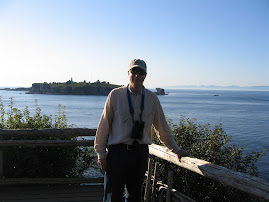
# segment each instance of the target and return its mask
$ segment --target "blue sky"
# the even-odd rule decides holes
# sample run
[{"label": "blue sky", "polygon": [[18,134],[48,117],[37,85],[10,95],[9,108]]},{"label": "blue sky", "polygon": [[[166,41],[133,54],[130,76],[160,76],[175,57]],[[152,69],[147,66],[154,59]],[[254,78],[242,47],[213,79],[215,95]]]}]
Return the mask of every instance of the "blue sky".
[{"label": "blue sky", "polygon": [[128,84],[127,74],[129,63],[133,58],[144,59],[148,66],[148,74],[144,85],[149,88],[182,85],[215,85],[226,86],[233,85],[246,86],[269,85],[269,0],[227,0],[223,1],[197,0],[121,0],[106,1],[86,0],[0,0],[0,86],[29,86],[36,82],[65,82],[72,77],[74,81],[88,81],[93,82],[97,80],[118,84]]}]

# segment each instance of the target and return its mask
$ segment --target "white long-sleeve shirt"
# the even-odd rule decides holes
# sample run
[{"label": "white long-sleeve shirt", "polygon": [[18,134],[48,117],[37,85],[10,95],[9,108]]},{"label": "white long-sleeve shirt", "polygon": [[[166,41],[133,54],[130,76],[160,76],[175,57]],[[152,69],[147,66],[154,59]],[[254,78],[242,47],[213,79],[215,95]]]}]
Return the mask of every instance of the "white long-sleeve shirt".
[{"label": "white long-sleeve shirt", "polygon": [[[119,88],[113,89],[108,96],[105,105],[97,130],[95,139],[94,148],[98,155],[98,159],[106,158],[106,150],[107,146],[121,143],[126,144],[132,144],[134,140],[131,138],[131,134],[133,126],[133,121],[132,116],[129,110],[129,107],[127,95],[127,90],[128,86],[124,86]],[[144,109],[142,113],[142,119],[145,123],[143,132],[142,139],[136,140],[141,144],[152,144],[152,124],[154,125],[157,135],[164,144],[176,154],[180,149],[177,145],[170,129],[165,118],[162,107],[156,94],[144,88]],[[141,104],[141,92],[137,95],[131,92],[131,99],[134,110],[134,120],[141,120],[139,115],[141,112],[140,106]]]}]

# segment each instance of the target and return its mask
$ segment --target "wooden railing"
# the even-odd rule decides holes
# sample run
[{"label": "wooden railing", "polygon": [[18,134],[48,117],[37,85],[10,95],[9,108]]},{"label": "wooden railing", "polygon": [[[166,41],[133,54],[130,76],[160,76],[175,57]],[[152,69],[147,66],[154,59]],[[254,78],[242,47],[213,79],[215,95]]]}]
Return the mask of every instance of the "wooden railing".
[{"label": "wooden railing", "polygon": [[233,171],[224,167],[219,166],[203,160],[191,157],[183,157],[180,162],[175,154],[169,151],[165,147],[153,144],[149,148],[150,154],[156,156],[160,158],[168,161],[174,164],[192,171],[208,178],[216,180],[226,185],[254,195],[269,200],[269,182],[256,177],[251,176],[244,173]]},{"label": "wooden railing", "polygon": [[[102,178],[60,178],[46,178],[38,179],[34,178],[14,179],[3,179],[3,159],[1,149],[1,147],[14,146],[89,146],[93,146],[93,136],[95,135],[96,129],[81,129],[77,128],[75,129],[40,129],[18,130],[0,130],[0,179],[0,185],[9,184],[23,184],[27,183],[32,184],[59,184],[68,183],[66,184],[75,183],[97,183],[102,182]],[[183,157],[179,162],[175,154],[169,151],[165,147],[153,144],[149,146],[150,154],[170,162],[204,176],[218,181],[229,186],[265,199],[269,201],[269,182],[243,173],[233,171],[229,169],[213,164],[209,162],[191,157]],[[28,136],[26,135],[37,136],[51,136],[55,135],[60,136],[92,136],[92,140],[9,140],[3,140],[7,137],[11,137]]]},{"label": "wooden railing", "polygon": [[[93,183],[103,183],[103,177],[91,178],[3,178],[3,164],[4,166],[3,158],[3,154],[1,150],[1,147],[18,146],[28,147],[35,146],[57,147],[66,146],[93,146],[96,129],[76,128],[69,129],[31,129],[9,130],[0,130],[0,181],[0,185],[6,185],[6,184],[10,185],[17,184],[70,184]],[[89,136],[93,137],[89,140],[44,140],[40,139],[30,140],[23,140],[25,139],[18,140],[20,136],[26,138],[28,136],[35,137],[45,136],[49,137],[53,136],[60,137],[74,137],[80,136],[82,137]],[[12,140],[13,136],[16,140]]]}]

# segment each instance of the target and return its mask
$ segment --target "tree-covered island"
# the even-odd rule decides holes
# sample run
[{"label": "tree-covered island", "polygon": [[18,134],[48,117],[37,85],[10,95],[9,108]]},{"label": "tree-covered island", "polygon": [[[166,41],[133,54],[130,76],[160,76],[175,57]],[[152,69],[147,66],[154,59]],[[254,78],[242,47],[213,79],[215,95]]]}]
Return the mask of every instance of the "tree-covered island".
[{"label": "tree-covered island", "polygon": [[74,82],[72,79],[64,83],[55,83],[57,82],[49,83],[46,82],[42,83],[33,83],[31,89],[28,93],[31,94],[47,94],[68,95],[108,95],[111,90],[121,85],[111,84],[108,82],[104,82],[106,81],[100,82],[98,79],[97,81],[92,83],[84,81],[82,82]]}]

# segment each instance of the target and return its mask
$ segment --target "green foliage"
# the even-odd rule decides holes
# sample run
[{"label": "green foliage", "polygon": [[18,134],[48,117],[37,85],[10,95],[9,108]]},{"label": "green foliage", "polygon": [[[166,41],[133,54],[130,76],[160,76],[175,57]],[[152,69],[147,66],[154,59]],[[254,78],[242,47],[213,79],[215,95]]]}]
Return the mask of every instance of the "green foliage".
[{"label": "green foliage", "polygon": [[[7,147],[1,148],[4,153],[4,177],[77,177],[81,177],[85,171],[93,165],[96,160],[93,149],[92,147],[47,147],[43,146],[37,147],[24,147],[19,146],[15,147]],[[73,127],[67,124],[67,119],[65,113],[65,107],[60,105],[58,107],[58,112],[55,116],[49,115],[42,115],[41,109],[38,105],[37,100],[35,102],[35,112],[32,116],[27,105],[23,111],[22,111],[14,107],[14,99],[10,97],[10,103],[8,106],[7,114],[6,112],[0,95],[0,129],[26,129],[63,128]],[[29,135],[26,137],[13,137],[12,139],[28,140],[32,139],[60,140],[64,138],[52,135],[47,137],[45,136],[38,137]],[[66,140],[76,139],[74,137],[65,137]]]},{"label": "green foliage", "polygon": [[[236,146],[231,144],[232,137],[226,135],[220,124],[213,127],[209,124],[199,125],[195,124],[195,119],[186,119],[182,117],[178,125],[171,126],[175,139],[179,147],[183,148],[196,158],[205,160],[218,165],[237,171],[249,174],[254,176],[258,176],[258,170],[255,165],[258,160],[266,152],[266,148],[261,152],[252,152],[249,154],[244,154],[245,147],[239,148]],[[171,170],[175,171],[174,176],[174,188],[198,201],[252,201],[253,197],[240,191],[224,185],[218,182],[209,179],[163,160],[154,157],[154,160],[158,162],[162,165],[160,170],[161,178],[165,183],[167,180],[167,171]],[[158,138],[154,137],[154,143],[161,144]],[[169,121],[170,125],[171,125],[171,121]]]}]

